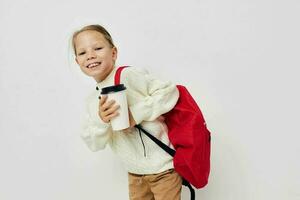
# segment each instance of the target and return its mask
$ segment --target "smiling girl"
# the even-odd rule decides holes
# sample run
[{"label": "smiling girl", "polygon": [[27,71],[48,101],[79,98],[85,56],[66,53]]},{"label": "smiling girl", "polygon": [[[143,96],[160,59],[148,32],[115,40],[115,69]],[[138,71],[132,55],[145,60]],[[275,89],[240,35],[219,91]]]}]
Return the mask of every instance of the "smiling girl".
[{"label": "smiling girl", "polygon": [[97,151],[105,148],[107,143],[121,160],[128,172],[129,192],[129,196],[131,200],[179,200],[181,195],[182,179],[174,170],[173,158],[158,146],[150,139],[140,134],[134,127],[135,124],[140,124],[161,141],[173,148],[168,138],[167,128],[161,115],[171,110],[175,105],[179,97],[179,93],[176,85],[168,81],[162,81],[157,79],[146,70],[138,67],[128,67],[122,72],[121,81],[127,88],[126,93],[128,104],[130,123],[130,128],[119,131],[113,131],[110,124],[110,120],[118,115],[119,105],[116,105],[114,101],[108,101],[105,96],[99,100],[99,93],[103,87],[114,85],[114,79],[115,73],[118,67],[115,65],[118,52],[110,35],[104,27],[96,24],[86,26],[75,32],[72,37],[72,42],[76,63],[79,65],[82,72],[96,81],[95,89],[86,99],[86,117],[83,122],[81,137],[91,151]]}]

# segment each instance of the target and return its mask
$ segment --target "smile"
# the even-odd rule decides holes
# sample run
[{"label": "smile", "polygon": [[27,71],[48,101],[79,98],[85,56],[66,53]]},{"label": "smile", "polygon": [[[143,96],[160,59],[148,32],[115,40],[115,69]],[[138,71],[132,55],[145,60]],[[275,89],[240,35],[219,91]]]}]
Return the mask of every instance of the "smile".
[{"label": "smile", "polygon": [[87,68],[93,68],[101,64],[101,62],[94,62],[96,63],[92,63],[87,66]]}]

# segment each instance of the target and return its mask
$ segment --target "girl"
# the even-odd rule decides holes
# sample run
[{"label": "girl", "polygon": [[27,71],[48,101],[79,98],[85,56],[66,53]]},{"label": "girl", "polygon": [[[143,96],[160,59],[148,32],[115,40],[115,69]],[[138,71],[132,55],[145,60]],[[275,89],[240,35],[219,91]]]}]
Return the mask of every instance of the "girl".
[{"label": "girl", "polygon": [[114,153],[118,155],[128,172],[129,192],[129,196],[131,200],[179,200],[181,195],[182,179],[174,170],[172,157],[151,140],[138,132],[134,126],[136,124],[140,124],[156,137],[166,144],[173,148],[168,138],[166,125],[161,115],[171,110],[175,105],[179,97],[179,93],[175,84],[157,79],[151,75],[144,69],[133,67],[126,68],[122,73],[121,77],[121,81],[127,88],[126,92],[128,104],[130,123],[130,128],[120,131],[113,131],[110,124],[110,120],[118,115],[118,111],[119,105],[115,105],[115,101],[106,101],[108,97],[98,98],[100,92],[103,87],[114,85],[114,77],[117,67],[115,66],[118,51],[110,35],[105,28],[99,25],[88,25],[75,32],[72,37],[72,44],[75,56],[76,63],[80,66],[81,71],[88,76],[92,77],[96,82],[96,88],[86,99],[86,103],[87,109],[86,118],[83,122],[81,137],[87,145],[91,151],[97,151],[105,148],[108,143]]}]

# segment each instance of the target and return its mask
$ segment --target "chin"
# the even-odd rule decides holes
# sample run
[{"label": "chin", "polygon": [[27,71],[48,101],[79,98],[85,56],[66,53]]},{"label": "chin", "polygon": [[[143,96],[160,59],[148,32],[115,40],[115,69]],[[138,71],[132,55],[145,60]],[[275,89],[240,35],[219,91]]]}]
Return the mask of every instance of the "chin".
[{"label": "chin", "polygon": [[103,74],[103,72],[93,72],[88,74],[90,75],[88,76],[95,77],[101,77]]}]

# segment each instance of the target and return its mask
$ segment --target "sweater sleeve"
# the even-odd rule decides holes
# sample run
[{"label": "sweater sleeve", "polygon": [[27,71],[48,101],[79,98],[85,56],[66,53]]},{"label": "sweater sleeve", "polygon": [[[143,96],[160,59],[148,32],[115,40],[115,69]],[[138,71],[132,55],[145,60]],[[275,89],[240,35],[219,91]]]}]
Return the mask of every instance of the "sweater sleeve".
[{"label": "sweater sleeve", "polygon": [[112,131],[111,126],[107,123],[103,122],[100,117],[97,118],[97,122],[92,116],[87,101],[86,105],[86,109],[84,114],[83,119],[81,122],[81,137],[91,151],[95,152],[96,151],[104,149],[106,145],[109,141],[110,140],[112,135]]},{"label": "sweater sleeve", "polygon": [[152,75],[148,73],[148,71],[142,68],[130,67],[123,71],[121,77],[121,82],[123,82],[127,88],[129,100],[133,97],[135,99],[133,104],[129,105],[129,108],[136,123],[139,124],[143,121],[152,121],[161,115],[171,110],[175,105],[179,97],[179,92],[175,84],[169,81],[163,81],[156,78]]}]

